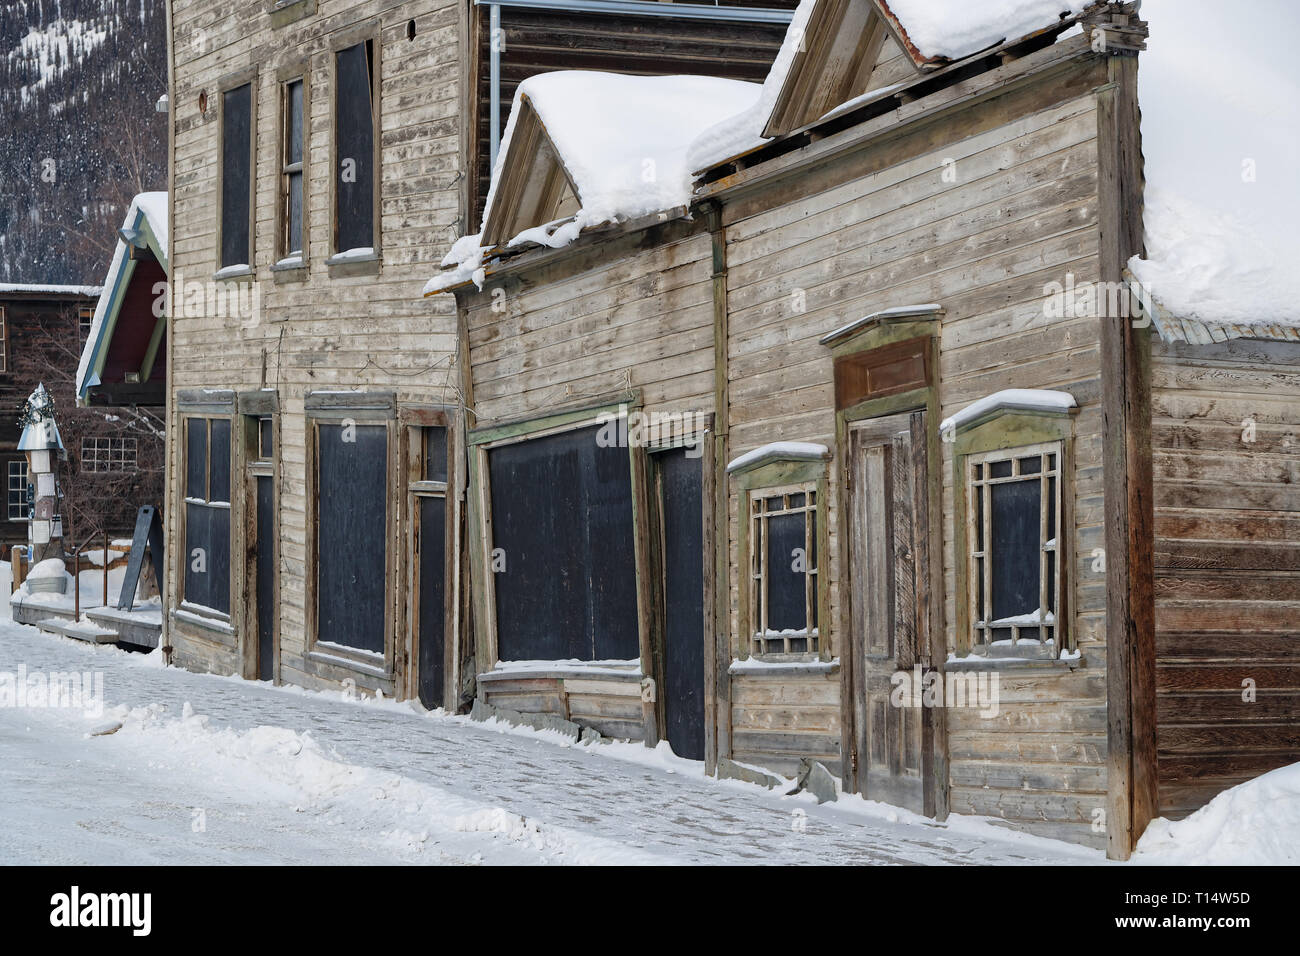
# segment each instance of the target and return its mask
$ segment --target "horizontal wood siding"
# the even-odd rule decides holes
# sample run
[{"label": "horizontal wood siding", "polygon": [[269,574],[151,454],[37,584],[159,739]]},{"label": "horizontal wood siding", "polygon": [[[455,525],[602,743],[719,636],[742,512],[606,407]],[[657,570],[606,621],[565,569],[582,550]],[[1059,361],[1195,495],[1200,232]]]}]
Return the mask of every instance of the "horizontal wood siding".
[{"label": "horizontal wood siding", "polygon": [[[1097,280],[1097,118],[1093,90],[1105,73],[1099,64],[1085,62],[1047,82],[994,99],[751,191],[724,206],[728,261],[729,459],[773,440],[836,444],[832,355],[817,340],[836,327],[882,309],[931,302],[942,304],[940,399],[945,416],[1000,388],[1066,389],[1076,397],[1073,556],[1069,572],[1071,625],[1080,642],[1085,665],[1076,671],[1017,672],[1002,683],[1009,693],[997,718],[982,718],[972,709],[950,712],[952,810],[1001,816],[1018,824],[1045,823],[1069,837],[1098,844],[1090,824],[1105,795],[1104,575],[1091,571],[1092,550],[1103,545],[1099,339],[1096,319],[1047,317],[1044,286],[1073,272],[1077,282]],[[943,444],[943,553],[948,647],[955,648],[955,577],[951,446]],[[849,621],[840,603],[837,493],[825,499],[832,541],[821,566],[831,585],[830,654],[840,656]],[[829,700],[787,702],[781,720],[810,741],[830,732],[829,706],[838,706],[838,679],[825,684]],[[733,749],[759,731],[746,698],[750,678],[733,681]],[[729,510],[733,654],[743,647],[736,631],[739,503],[733,484]],[[797,748],[781,754],[750,746],[751,760],[788,768]]]},{"label": "horizontal wood siding", "polygon": [[[1216,345],[1156,344],[1153,353],[1153,443],[1156,517],[1157,733],[1161,814],[1177,818],[1199,807],[1221,790],[1300,758],[1300,345],[1238,340]],[[1247,700],[1247,682],[1254,682],[1254,701]]]}]

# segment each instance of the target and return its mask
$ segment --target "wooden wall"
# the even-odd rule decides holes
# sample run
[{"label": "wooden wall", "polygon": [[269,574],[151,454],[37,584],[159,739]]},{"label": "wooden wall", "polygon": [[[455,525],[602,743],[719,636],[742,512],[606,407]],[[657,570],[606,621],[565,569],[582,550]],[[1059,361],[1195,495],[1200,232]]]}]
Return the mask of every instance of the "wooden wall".
[{"label": "wooden wall", "polygon": [[[1156,344],[1153,350],[1153,432],[1156,524],[1157,722],[1160,813],[1177,818],[1204,804],[1216,793],[1266,771],[1300,759],[1300,344],[1238,340],[1215,345]],[[1249,701],[1245,681],[1254,681],[1254,699]]]},{"label": "wooden wall", "polygon": [[[1092,549],[1102,547],[1100,369],[1096,318],[1049,319],[1043,310],[1044,286],[1073,272],[1078,281],[1097,279],[1097,118],[1093,91],[1105,69],[1085,60],[1066,74],[960,111],[902,135],[882,135],[876,144],[745,192],[724,205],[728,293],[729,459],[770,441],[836,442],[831,355],[817,340],[842,324],[885,308],[935,302],[947,310],[941,331],[940,402],[945,415],[1004,387],[1069,390],[1082,406],[1075,422],[1074,545],[1069,600],[1085,666],[1006,672],[1000,716],[986,720],[969,710],[950,712],[952,810],[988,814],[1095,844],[1105,839],[1091,829],[1093,811],[1103,806],[1105,793],[1104,576],[1092,571]],[[732,680],[733,744],[772,729],[771,713],[753,704],[778,702],[783,740],[771,750],[839,752],[838,702],[833,684],[806,688],[747,676]],[[952,462],[944,445],[943,530],[948,645],[955,648]],[[840,655],[848,621],[839,599],[839,548],[833,540],[825,562],[831,588],[830,653]],[[741,647],[736,633],[738,498],[733,492],[729,507],[733,653]],[[833,492],[825,512],[833,536],[842,530]],[[776,683],[792,688],[778,698]]]},{"label": "wooden wall", "polygon": [[[239,390],[276,389],[280,402],[278,437],[280,679],[312,688],[351,676],[346,670],[309,669],[304,660],[307,496],[304,400],[308,391],[356,388],[395,391],[400,404],[456,403],[456,316],[452,296],[423,300],[420,292],[463,221],[461,129],[464,26],[461,5],[450,0],[320,0],[317,13],[287,26],[272,27],[265,0],[177,0],[173,15],[175,140],[172,246],[173,280],[208,282],[218,267],[217,231],[219,90],[223,76],[257,67],[255,240],[253,265],[263,307],[258,317],[176,317],[173,326],[170,389],[223,388]],[[376,20],[380,25],[381,262],[376,275],[330,276],[324,262],[330,255],[330,148],[333,126],[330,38]],[[279,281],[270,268],[276,258],[276,188],[278,177],[278,70],[310,56],[309,125],[306,184],[308,274],[291,281]],[[197,669],[239,671],[237,647],[221,635],[180,623],[171,628],[177,663]],[[170,555],[178,554],[178,522],[168,521]],[[358,684],[394,691],[393,682],[360,678]],[[238,579],[231,608],[243,605]],[[171,467],[179,465],[179,449],[171,448]],[[206,93],[207,113],[199,111],[200,93]]]}]

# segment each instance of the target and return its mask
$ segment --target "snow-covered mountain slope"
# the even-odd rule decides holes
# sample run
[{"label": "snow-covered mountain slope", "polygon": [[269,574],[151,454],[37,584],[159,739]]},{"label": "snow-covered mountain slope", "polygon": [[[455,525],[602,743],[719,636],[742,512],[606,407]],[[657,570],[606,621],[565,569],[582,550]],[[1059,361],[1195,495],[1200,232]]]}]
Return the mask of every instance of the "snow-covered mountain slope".
[{"label": "snow-covered mountain slope", "polygon": [[0,151],[0,282],[81,284],[99,281],[114,246],[115,230],[132,196],[140,192],[166,188],[166,117],[153,111],[156,100],[167,90],[164,0],[9,0],[0,7],[0,129],[4,129],[5,149]]}]

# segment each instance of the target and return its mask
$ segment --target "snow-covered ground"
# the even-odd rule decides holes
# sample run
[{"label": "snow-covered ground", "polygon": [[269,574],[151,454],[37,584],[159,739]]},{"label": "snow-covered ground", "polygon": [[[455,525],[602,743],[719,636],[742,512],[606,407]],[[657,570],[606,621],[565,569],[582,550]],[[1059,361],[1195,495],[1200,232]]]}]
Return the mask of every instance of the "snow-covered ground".
[{"label": "snow-covered ground", "polygon": [[808,794],[788,798],[749,784],[705,778],[699,764],[633,745],[570,746],[558,735],[473,723],[466,718],[424,713],[406,703],[364,701],[164,668],[159,658],[77,643],[5,621],[0,624],[0,675],[101,674],[104,708],[0,707],[0,862],[84,864],[127,863],[992,863],[1035,864],[1103,862],[1098,852],[1011,832],[986,821],[955,818],[946,826],[856,799],[819,807]]}]

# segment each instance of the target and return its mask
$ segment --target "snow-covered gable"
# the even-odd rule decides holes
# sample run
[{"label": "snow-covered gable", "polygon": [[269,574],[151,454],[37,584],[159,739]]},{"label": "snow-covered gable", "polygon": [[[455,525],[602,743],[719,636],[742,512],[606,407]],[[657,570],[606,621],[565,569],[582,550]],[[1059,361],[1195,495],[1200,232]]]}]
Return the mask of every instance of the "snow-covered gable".
[{"label": "snow-covered gable", "polygon": [[867,92],[869,75],[863,75],[857,58],[873,60],[885,38],[881,23],[920,69],[967,57],[1004,42],[1018,41],[1051,30],[1060,30],[1097,0],[823,0],[801,0],[788,28],[785,40],[764,82],[760,99],[748,110],[728,117],[705,131],[691,144],[687,159],[696,173],[740,156],[805,123],[841,113],[848,101],[858,106],[896,91],[897,85]]},{"label": "snow-covered gable", "polygon": [[[700,76],[635,76],[587,71],[561,71],[532,76],[518,86],[486,202],[482,233],[459,240],[443,263],[453,269],[434,278],[425,288],[428,295],[471,280],[490,248],[534,243],[556,247],[570,243],[586,228],[636,219],[688,205],[693,183],[685,158],[686,148],[703,129],[750,106],[760,94],[757,84]],[[572,190],[572,213],[548,222],[558,205],[564,211],[565,189]],[[518,203],[524,203],[531,214],[521,219],[513,214]]]},{"label": "snow-covered gable", "polygon": [[[75,389],[79,403],[83,400],[89,387],[99,384],[98,375],[125,292],[135,268],[136,260],[130,257],[128,243],[119,236],[78,367]],[[140,241],[146,243],[166,272],[167,271],[168,235],[168,195],[165,191],[136,195],[124,218],[122,231],[139,233]]]}]

